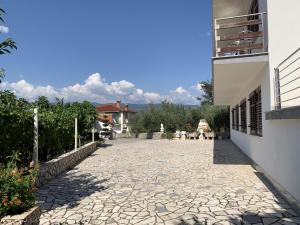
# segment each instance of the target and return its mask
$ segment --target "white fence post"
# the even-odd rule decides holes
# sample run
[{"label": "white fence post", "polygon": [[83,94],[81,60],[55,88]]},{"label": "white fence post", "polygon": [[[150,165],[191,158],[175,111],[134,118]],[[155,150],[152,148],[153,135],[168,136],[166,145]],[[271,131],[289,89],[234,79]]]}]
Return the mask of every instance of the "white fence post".
[{"label": "white fence post", "polygon": [[75,151],[77,148],[77,143],[78,135],[78,131],[77,126],[78,126],[77,122],[77,118],[75,118]]},{"label": "white fence post", "polygon": [[34,143],[33,160],[34,166],[37,166],[38,164],[38,108],[34,108]]},{"label": "white fence post", "polygon": [[93,124],[92,133],[92,142],[96,141],[95,140],[94,136],[95,132],[95,120],[93,120]]}]

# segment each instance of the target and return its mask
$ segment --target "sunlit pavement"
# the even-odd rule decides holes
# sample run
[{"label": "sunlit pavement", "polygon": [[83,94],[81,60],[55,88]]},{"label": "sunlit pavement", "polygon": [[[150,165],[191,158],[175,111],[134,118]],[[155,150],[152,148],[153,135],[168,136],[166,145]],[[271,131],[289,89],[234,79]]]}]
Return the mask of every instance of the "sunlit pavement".
[{"label": "sunlit pavement", "polygon": [[74,168],[51,182],[39,191],[39,197],[43,211],[40,224],[197,224],[300,224],[300,219],[290,207],[268,184],[263,177],[252,168],[247,158],[228,141],[217,142],[200,140],[182,141],[154,140],[124,140],[110,141],[106,148],[101,148]]}]

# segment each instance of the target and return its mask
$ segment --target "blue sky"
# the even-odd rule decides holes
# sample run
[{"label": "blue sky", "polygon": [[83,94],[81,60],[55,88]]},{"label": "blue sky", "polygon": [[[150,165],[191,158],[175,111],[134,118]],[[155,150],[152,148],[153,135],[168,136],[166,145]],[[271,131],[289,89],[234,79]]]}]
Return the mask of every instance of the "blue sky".
[{"label": "blue sky", "polygon": [[159,101],[163,98],[180,103],[195,103],[192,96],[201,94],[196,87],[197,82],[211,78],[211,38],[210,34],[211,22],[211,8],[209,0],[91,0],[32,0],[28,1],[10,0],[2,0],[0,4],[7,12],[5,26],[9,28],[9,32],[0,34],[1,39],[10,36],[18,43],[18,50],[5,57],[1,56],[0,67],[5,67],[7,75],[1,88],[11,89],[18,95],[32,100],[42,93],[52,99],[56,95],[72,101],[79,100],[112,101],[116,98],[120,98],[125,101],[141,103],[153,101]]}]

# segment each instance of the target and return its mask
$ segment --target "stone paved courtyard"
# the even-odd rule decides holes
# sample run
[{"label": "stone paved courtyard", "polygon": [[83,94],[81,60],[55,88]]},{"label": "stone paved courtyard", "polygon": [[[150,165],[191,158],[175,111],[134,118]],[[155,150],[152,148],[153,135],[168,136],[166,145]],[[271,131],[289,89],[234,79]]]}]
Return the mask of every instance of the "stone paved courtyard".
[{"label": "stone paved courtyard", "polygon": [[296,224],[300,224],[300,219],[284,200],[273,191],[263,177],[252,168],[247,158],[228,141],[217,142],[205,141],[129,140],[124,141],[113,141],[106,148],[101,148],[74,168],[51,182],[39,191],[39,197],[43,211],[40,224],[171,224],[175,225],[194,224]]}]

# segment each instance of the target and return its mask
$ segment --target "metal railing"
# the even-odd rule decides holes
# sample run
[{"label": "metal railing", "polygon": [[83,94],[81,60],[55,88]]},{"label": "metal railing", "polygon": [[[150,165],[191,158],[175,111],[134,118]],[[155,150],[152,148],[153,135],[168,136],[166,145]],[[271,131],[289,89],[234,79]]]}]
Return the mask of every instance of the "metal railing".
[{"label": "metal railing", "polygon": [[265,53],[268,51],[267,38],[267,22],[266,13],[258,13],[254,14],[250,14],[238,16],[215,19],[214,24],[215,50],[215,57],[227,57],[258,54]]},{"label": "metal railing", "polygon": [[275,73],[274,81],[275,103],[275,108],[276,110],[289,107],[300,106],[300,47],[290,55],[284,60],[274,69]]}]

